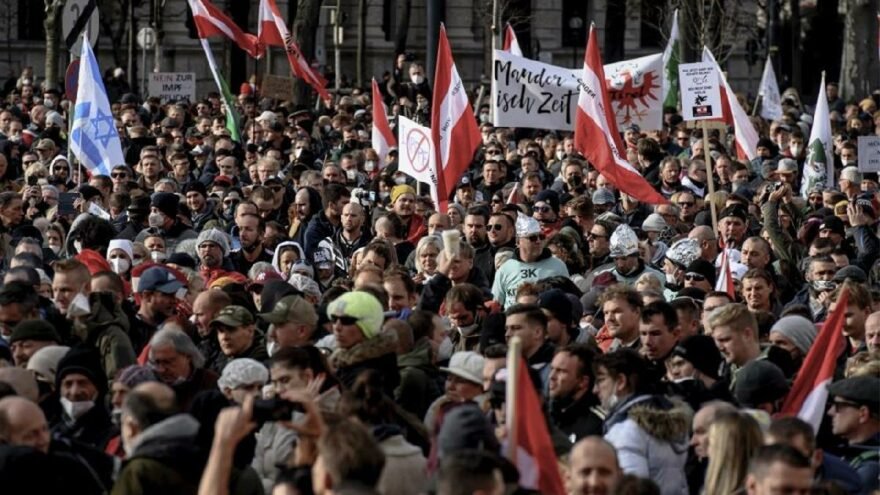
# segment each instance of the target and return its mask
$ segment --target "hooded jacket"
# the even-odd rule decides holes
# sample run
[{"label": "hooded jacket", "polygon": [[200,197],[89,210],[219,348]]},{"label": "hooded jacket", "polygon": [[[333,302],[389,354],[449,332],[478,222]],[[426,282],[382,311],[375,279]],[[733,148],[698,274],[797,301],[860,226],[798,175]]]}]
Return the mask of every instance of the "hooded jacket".
[{"label": "hooded jacket", "polygon": [[431,342],[423,337],[410,352],[399,356],[397,360],[400,374],[400,385],[395,389],[394,396],[395,402],[403,408],[419,418],[423,418],[430,404],[443,393],[438,386],[439,371],[431,359]]},{"label": "hooded jacket", "polygon": [[176,414],[147,428],[134,441],[129,459],[125,464],[112,491],[112,495],[185,494],[196,494],[203,468],[201,456],[196,445],[196,438],[200,424],[189,414]]},{"label": "hooded jacket", "polygon": [[549,250],[545,249],[535,262],[522,262],[518,250],[515,257],[504,263],[496,273],[492,290],[493,298],[497,301],[506,309],[515,303],[517,288],[525,282],[534,282],[541,279],[557,276],[570,277],[564,262],[552,256]]},{"label": "hooded jacket", "polygon": [[115,302],[112,295],[108,293],[91,293],[88,298],[91,312],[84,319],[74,324],[74,333],[87,345],[92,346],[98,350],[104,370],[108,378],[108,390],[112,383],[117,371],[136,363],[136,356],[129,334],[130,325],[127,316]]},{"label": "hooded jacket", "polygon": [[374,337],[363,341],[347,349],[338,348],[330,357],[330,362],[337,370],[336,375],[345,388],[350,389],[361,372],[370,369],[375,370],[383,376],[383,391],[390,397],[394,397],[394,392],[400,382],[396,351],[397,342],[395,333],[381,332]]},{"label": "hooded jacket", "polygon": [[692,413],[684,403],[671,401],[663,396],[641,395],[629,397],[612,408],[604,425],[605,433],[604,438],[614,446],[617,451],[621,469],[624,473],[654,480],[663,495],[674,495],[688,493],[688,488],[685,471],[688,448],[688,435]]},{"label": "hooded jacket", "polygon": [[276,247],[273,255],[272,264],[277,272],[286,278],[289,277],[289,273],[285,274],[280,265],[280,257],[285,248],[292,246],[297,252],[300,260],[306,260],[305,253],[302,247],[298,242],[292,241],[285,241],[278,244]]}]

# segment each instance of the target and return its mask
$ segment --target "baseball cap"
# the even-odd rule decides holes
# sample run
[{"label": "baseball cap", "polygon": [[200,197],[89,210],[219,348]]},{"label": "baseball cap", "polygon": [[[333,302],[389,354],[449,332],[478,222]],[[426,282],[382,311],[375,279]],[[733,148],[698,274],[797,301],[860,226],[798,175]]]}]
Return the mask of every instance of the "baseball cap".
[{"label": "baseball cap", "polygon": [[260,318],[269,323],[277,325],[289,322],[301,323],[312,327],[316,327],[318,320],[318,315],[313,305],[308,303],[304,298],[298,295],[290,295],[282,298],[276,303],[271,312],[258,314]]},{"label": "baseball cap", "polygon": [[148,291],[152,291],[161,292],[167,294],[174,294],[179,290],[183,288],[184,284],[177,279],[169,270],[161,266],[154,266],[149,268],[142,273],[138,283],[138,292],[141,293]]},{"label": "baseball cap", "polygon": [[824,217],[820,226],[819,230],[830,230],[834,233],[845,235],[845,225],[841,219],[833,215],[829,215]]},{"label": "baseball cap", "polygon": [[475,384],[482,385],[482,372],[484,365],[484,358],[478,353],[471,351],[463,351],[452,354],[448,367],[440,367],[438,370],[451,374]]},{"label": "baseball cap", "polygon": [[223,307],[220,311],[210,323],[210,326],[218,325],[234,328],[250,325],[255,322],[254,318],[250,311],[241,306],[233,305]]},{"label": "baseball cap", "polygon": [[277,120],[277,115],[273,112],[268,110],[263,112],[255,119],[259,122],[266,122],[270,124],[275,124]]},{"label": "baseball cap", "polygon": [[54,150],[56,147],[54,141],[48,138],[40,139],[34,149],[41,150]]},{"label": "baseball cap", "polygon": [[614,204],[615,200],[614,195],[608,190],[604,188],[599,188],[593,192],[591,197],[593,205],[601,205]]}]

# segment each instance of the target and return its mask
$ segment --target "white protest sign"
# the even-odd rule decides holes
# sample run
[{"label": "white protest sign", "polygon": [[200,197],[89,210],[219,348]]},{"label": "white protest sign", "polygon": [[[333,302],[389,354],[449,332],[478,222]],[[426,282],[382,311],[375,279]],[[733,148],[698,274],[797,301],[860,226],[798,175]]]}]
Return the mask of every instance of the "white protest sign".
[{"label": "white protest sign", "polygon": [[399,114],[398,119],[398,141],[399,145],[398,160],[398,170],[420,182],[428,184],[431,190],[431,196],[437,206],[439,205],[438,184],[435,149],[430,128],[421,125]]},{"label": "white protest sign", "polygon": [[[573,130],[577,100],[580,89],[578,80],[582,77],[583,70],[560,67],[516,56],[496,49],[493,70],[493,91],[492,104],[496,127],[520,127],[565,130]],[[604,66],[611,102],[620,128],[636,123],[642,130],[660,129],[662,125],[662,100],[661,96],[663,80],[662,54],[655,54]]]},{"label": "white protest sign", "polygon": [[681,91],[681,98],[682,116],[685,121],[713,119],[719,119],[722,115],[721,96],[718,76],[715,65],[710,63],[679,64],[679,80]]},{"label": "white protest sign", "polygon": [[168,72],[155,72],[149,74],[148,87],[148,93],[150,96],[159,97],[163,103],[176,100],[185,99],[191,102],[195,101],[196,89],[196,77],[195,73],[189,72],[184,73]]},{"label": "white protest sign", "polygon": [[880,136],[860,136],[858,139],[858,170],[862,172],[880,172]]}]

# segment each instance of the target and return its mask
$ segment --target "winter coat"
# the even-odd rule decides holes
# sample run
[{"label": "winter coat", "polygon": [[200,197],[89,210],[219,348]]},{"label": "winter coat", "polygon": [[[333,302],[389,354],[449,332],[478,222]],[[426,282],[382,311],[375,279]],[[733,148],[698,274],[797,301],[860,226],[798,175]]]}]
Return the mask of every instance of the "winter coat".
[{"label": "winter coat", "polygon": [[131,340],[128,335],[130,325],[128,318],[109,293],[91,293],[89,297],[90,313],[81,321],[74,324],[74,332],[86,345],[97,349],[101,357],[102,366],[108,378],[108,389],[110,388],[118,370],[136,363],[136,357]]},{"label": "winter coat", "polygon": [[564,262],[552,256],[547,248],[535,262],[525,262],[520,259],[518,251],[515,257],[504,263],[496,273],[492,290],[493,298],[497,301],[506,309],[515,304],[516,294],[518,287],[527,282],[535,282],[542,279],[557,276],[569,277],[569,273]]},{"label": "winter coat", "polygon": [[177,414],[146,428],[139,436],[134,439],[129,460],[125,463],[113,488],[112,495],[136,495],[167,494],[184,495],[197,493],[203,467],[202,458],[196,446],[196,438],[199,428],[199,422],[193,417],[187,414]]},{"label": "winter coat", "polygon": [[269,357],[264,344],[262,341],[262,337],[255,334],[253,340],[252,345],[245,351],[238,355],[232,356],[228,356],[222,353],[217,356],[217,360],[211,364],[211,368],[219,374],[222,373],[223,368],[232,360],[242,358],[250,358],[262,363],[268,361]]},{"label": "winter coat", "polygon": [[313,263],[314,255],[319,243],[324,239],[334,234],[337,229],[326,216],[323,210],[313,216],[307,225],[304,236],[304,249],[310,263]]},{"label": "winter coat", "polygon": [[219,376],[216,372],[206,368],[199,368],[194,371],[188,380],[172,386],[176,396],[178,404],[182,411],[189,411],[191,405],[193,400],[197,394],[203,391],[216,389]]},{"label": "winter coat", "polygon": [[278,466],[286,464],[290,455],[297,436],[295,431],[285,427],[276,422],[266,422],[256,434],[256,445],[254,457],[251,465],[261,480],[265,494],[271,493],[275,480],[280,472]]},{"label": "winter coat", "polygon": [[421,492],[427,482],[426,459],[421,450],[417,447],[407,442],[401,434],[397,433],[379,441],[379,446],[385,455],[385,464],[376,489],[384,495],[409,495]]},{"label": "winter coat", "polygon": [[[165,240],[165,252],[170,254],[175,252],[175,247],[182,241],[191,239],[196,240],[199,234],[194,230],[188,227],[179,220],[175,220],[174,225],[166,231],[162,230],[160,232]],[[143,242],[149,233],[155,232],[153,228],[147,228],[138,233],[135,239],[138,242]]]},{"label": "winter coat", "polygon": [[277,272],[286,278],[289,274],[285,274],[280,265],[281,253],[289,247],[291,247],[298,253],[299,259],[304,261],[306,260],[305,253],[301,245],[293,241],[285,241],[278,244],[276,247],[273,255],[272,264]]},{"label": "winter coat", "polygon": [[398,364],[400,376],[400,384],[394,392],[395,402],[407,411],[420,418],[424,417],[431,403],[442,394],[436,378],[439,374],[438,370],[431,360],[431,342],[427,339],[421,339],[409,353],[398,356]]},{"label": "winter coat", "polygon": [[642,395],[629,397],[612,408],[605,423],[605,439],[613,445],[617,451],[620,466],[624,473],[653,480],[659,487],[662,495],[675,495],[689,493],[685,472],[688,446],[688,435],[692,413],[684,403],[671,401],[661,396]]},{"label": "winter coat", "polygon": [[337,348],[330,357],[330,361],[336,370],[337,378],[344,387],[350,389],[359,375],[364,371],[372,369],[380,373],[383,378],[383,391],[390,397],[394,397],[394,391],[400,382],[396,353],[396,335],[388,332],[381,332],[374,337],[363,341],[347,349]]},{"label": "winter coat", "polygon": [[93,407],[75,421],[71,421],[67,415],[62,413],[57,422],[52,426],[51,431],[54,437],[80,442],[103,450],[112,437],[119,433],[117,429],[112,423],[109,414],[103,406],[103,396],[99,396]]},{"label": "winter coat", "polygon": [[579,400],[569,399],[552,399],[549,404],[551,423],[557,427],[567,436],[569,441],[573,444],[583,438],[593,435],[602,435],[604,414],[596,404],[595,397],[586,392]]},{"label": "winter coat", "polygon": [[[639,259],[639,266],[633,273],[626,275],[619,273],[616,267],[612,265],[609,270],[605,270],[614,275],[618,282],[631,286],[634,286],[637,279],[645,273],[649,273],[655,276],[660,282],[661,286],[665,286],[666,282],[666,278],[665,273],[645,265],[643,261]],[[597,276],[605,272],[596,272],[595,276]],[[592,279],[589,280],[592,284]]]}]

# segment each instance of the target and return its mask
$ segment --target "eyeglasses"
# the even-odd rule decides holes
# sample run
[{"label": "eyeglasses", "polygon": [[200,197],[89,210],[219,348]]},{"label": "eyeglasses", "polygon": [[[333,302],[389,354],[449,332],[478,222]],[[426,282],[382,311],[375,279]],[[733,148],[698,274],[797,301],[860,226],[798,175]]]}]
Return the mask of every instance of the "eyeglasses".
[{"label": "eyeglasses", "polygon": [[700,274],[696,273],[687,273],[685,276],[685,280],[690,281],[702,282],[706,280],[706,277]]},{"label": "eyeglasses", "polygon": [[587,240],[594,240],[600,238],[607,238],[610,236],[600,234],[596,234],[591,232],[586,236]]},{"label": "eyeglasses", "polygon": [[529,235],[523,238],[528,241],[534,243],[541,242],[545,239],[544,235],[540,234]]},{"label": "eyeglasses", "polygon": [[503,230],[504,226],[503,225],[499,223],[500,224],[491,224],[487,225],[487,231],[499,231]]},{"label": "eyeglasses", "polygon": [[535,206],[534,209],[535,212],[545,213],[549,213],[552,209],[551,207],[544,205],[546,206]]},{"label": "eyeglasses", "polygon": [[695,204],[695,202],[685,202],[681,201],[675,204],[679,205],[677,206],[684,207],[693,207]]},{"label": "eyeglasses", "polygon": [[330,320],[333,324],[338,322],[342,325],[355,325],[359,320],[359,318],[349,316],[331,315]]}]

